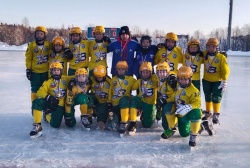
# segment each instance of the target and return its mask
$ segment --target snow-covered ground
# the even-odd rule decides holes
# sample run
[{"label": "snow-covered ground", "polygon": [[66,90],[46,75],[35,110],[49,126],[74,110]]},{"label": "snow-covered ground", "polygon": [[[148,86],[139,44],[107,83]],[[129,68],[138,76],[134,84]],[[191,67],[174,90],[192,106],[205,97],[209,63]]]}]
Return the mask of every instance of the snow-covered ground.
[{"label": "snow-covered ground", "polygon": [[[30,167],[34,168],[38,167],[89,167],[93,168],[120,167],[124,168],[141,167],[191,167],[189,168],[198,167],[249,167],[250,149],[250,124],[249,120],[250,116],[249,104],[250,86],[250,57],[241,57],[229,55],[228,60],[231,70],[231,74],[228,83],[228,89],[223,97],[221,109],[220,124],[215,126],[216,134],[210,138],[205,132],[200,136],[195,148],[191,150],[188,144],[189,137],[183,138],[177,133],[168,140],[161,140],[160,136],[163,130],[160,124],[155,123],[151,129],[143,129],[139,121],[137,134],[133,136],[125,136],[122,138],[115,132],[95,130],[95,122],[89,133],[81,129],[79,121],[79,110],[76,113],[78,123],[74,129],[67,128],[63,122],[59,129],[51,128],[47,123],[42,123],[43,129],[43,136],[32,141],[29,136],[32,126],[33,121],[30,108],[30,85],[25,75],[25,62],[24,51],[16,52],[19,47],[13,47],[11,51],[0,51],[0,113],[0,167]],[[2,49],[2,44],[0,44],[0,50]],[[204,97],[202,107],[204,108]]]}]

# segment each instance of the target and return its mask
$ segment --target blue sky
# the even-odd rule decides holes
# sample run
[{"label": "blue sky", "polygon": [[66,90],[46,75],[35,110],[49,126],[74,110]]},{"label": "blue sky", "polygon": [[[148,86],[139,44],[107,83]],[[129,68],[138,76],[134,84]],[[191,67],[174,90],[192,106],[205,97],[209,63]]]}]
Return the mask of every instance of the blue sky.
[{"label": "blue sky", "polygon": [[[66,26],[72,25],[79,26],[84,30],[89,25],[102,25],[106,27],[120,27],[127,24],[131,29],[134,26],[138,26],[142,30],[146,30],[147,28],[152,32],[156,29],[168,32],[172,31],[181,34],[192,34],[194,31],[199,30],[206,34],[217,28],[225,28],[228,26],[229,0],[126,0],[122,1],[114,0],[43,0],[40,1],[34,0],[26,0],[22,1],[18,0],[9,0],[7,1],[1,0],[0,13],[0,22],[9,23],[21,24],[24,17],[28,18],[30,26],[43,25],[47,27],[55,27],[60,28],[63,24]],[[241,27],[245,24],[250,24],[250,9],[250,0],[234,0],[233,19],[233,27],[237,26]]]}]

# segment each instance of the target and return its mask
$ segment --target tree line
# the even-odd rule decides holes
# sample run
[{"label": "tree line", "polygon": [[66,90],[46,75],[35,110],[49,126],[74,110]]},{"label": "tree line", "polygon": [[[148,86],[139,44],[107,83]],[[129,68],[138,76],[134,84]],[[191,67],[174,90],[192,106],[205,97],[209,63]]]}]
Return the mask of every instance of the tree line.
[{"label": "tree line", "polygon": [[[17,46],[28,43],[34,40],[34,32],[35,28],[28,26],[27,22],[24,18],[23,23],[26,23],[21,25],[14,24],[0,23],[0,41],[6,43],[10,45],[17,45]],[[209,33],[208,35],[204,35],[203,31],[197,30],[192,34],[184,35],[179,35],[179,41],[178,45],[184,48],[186,47],[186,42],[192,38],[196,38],[200,40],[202,49],[205,49],[205,45],[208,38],[213,37],[217,37],[221,45],[219,46],[222,51],[227,49],[227,28],[217,28]],[[250,51],[250,24],[246,24],[241,27],[237,26],[232,29],[231,46],[230,50],[237,51]],[[131,31],[132,35],[139,38],[143,35],[147,34],[152,36],[152,43],[156,44],[164,42],[165,36],[167,32],[165,32],[162,30],[156,30],[151,33],[147,28],[144,32],[139,26],[132,26]],[[60,28],[48,28],[47,40],[51,41],[56,35],[60,35],[65,39],[66,43],[69,43],[69,30],[63,26]],[[83,36],[86,37],[86,32],[84,32]]]}]

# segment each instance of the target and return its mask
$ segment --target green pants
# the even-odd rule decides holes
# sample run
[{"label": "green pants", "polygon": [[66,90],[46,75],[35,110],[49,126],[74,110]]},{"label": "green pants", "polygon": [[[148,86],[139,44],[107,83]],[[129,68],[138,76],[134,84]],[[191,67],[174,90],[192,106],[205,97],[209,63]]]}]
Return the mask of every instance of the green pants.
[{"label": "green pants", "polygon": [[42,111],[47,109],[51,109],[51,116],[50,125],[55,128],[59,128],[62,121],[62,119],[65,114],[65,108],[61,106],[58,106],[56,109],[54,108],[49,104],[42,98],[37,98],[39,99],[35,99],[32,103],[32,109]]},{"label": "green pants", "polygon": [[31,91],[32,93],[36,93],[42,85],[44,81],[46,81],[48,78],[48,72],[40,73],[38,73],[32,72],[32,76],[33,78],[31,82],[30,80],[31,86]]},{"label": "green pants", "polygon": [[202,113],[200,109],[193,109],[184,116],[182,117],[178,117],[178,128],[179,132],[182,137],[186,137],[190,135],[190,122],[196,122],[200,120],[201,118]]},{"label": "green pants", "polygon": [[200,80],[192,80],[193,85],[200,91]]},{"label": "green pants", "polygon": [[150,128],[153,124],[155,120],[155,114],[156,110],[154,109],[156,109],[154,104],[148,104],[142,101],[140,97],[136,96],[134,96],[130,101],[130,107],[138,109],[142,109],[142,114],[141,118],[143,127],[148,128]]},{"label": "green pants", "polygon": [[210,82],[204,79],[202,79],[203,91],[205,95],[205,101],[207,102],[220,103],[222,98],[222,93],[221,89],[218,89],[218,87],[219,87],[221,83],[220,81],[214,82]]},{"label": "green pants", "polygon": [[175,103],[168,103],[166,104],[162,107],[161,115],[162,113],[162,126],[164,129],[165,130],[169,128],[168,123],[166,118],[166,114],[170,114],[173,112],[171,111]]},{"label": "green pants", "polygon": [[88,109],[94,108],[93,107],[95,104],[96,108],[96,112],[97,118],[97,122],[100,121],[104,122],[105,123],[106,123],[108,116],[108,103],[100,103],[94,94],[93,95],[92,93],[88,95],[89,97]]}]

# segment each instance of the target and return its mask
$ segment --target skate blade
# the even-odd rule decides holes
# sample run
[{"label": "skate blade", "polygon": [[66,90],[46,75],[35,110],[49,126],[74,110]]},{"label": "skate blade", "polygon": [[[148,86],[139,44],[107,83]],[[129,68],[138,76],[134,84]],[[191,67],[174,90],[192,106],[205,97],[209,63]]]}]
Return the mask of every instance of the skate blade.
[{"label": "skate blade", "polygon": [[35,139],[41,136],[42,136],[42,132],[39,132],[35,135],[29,136],[32,138],[30,139]]},{"label": "skate blade", "polygon": [[126,133],[120,133],[120,138],[124,137],[124,134]]},{"label": "skate blade", "polygon": [[103,131],[104,131],[105,127],[100,127],[98,126],[97,125],[96,130]]},{"label": "skate blade", "polygon": [[87,128],[82,125],[82,128],[85,130],[90,131],[90,128]]},{"label": "skate blade", "polygon": [[134,135],[136,134],[136,129],[133,131],[129,131],[128,134],[133,136]]}]

